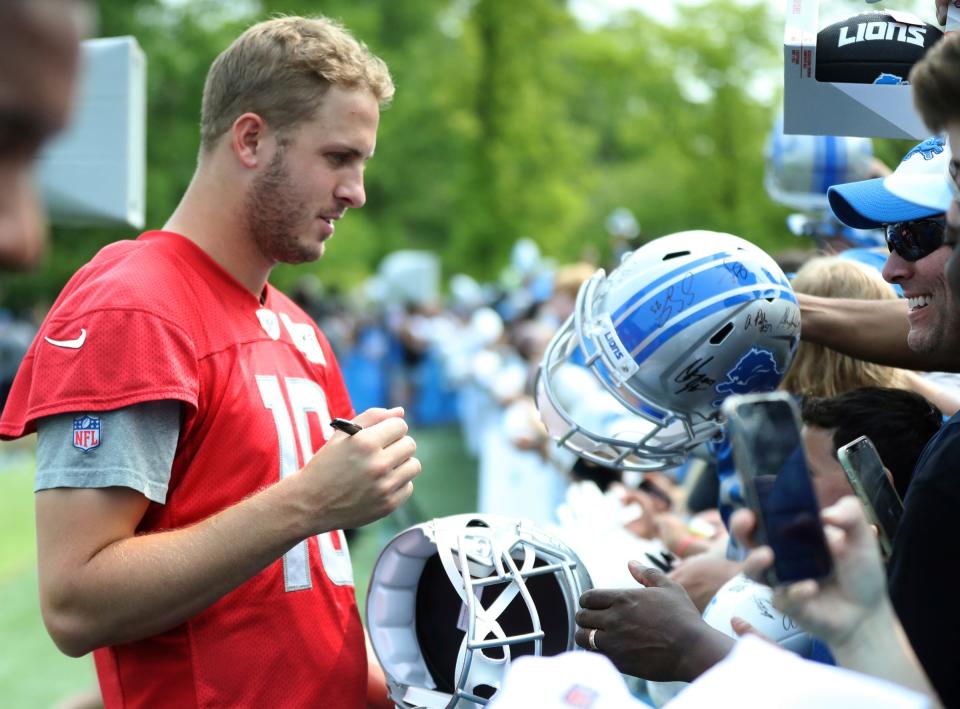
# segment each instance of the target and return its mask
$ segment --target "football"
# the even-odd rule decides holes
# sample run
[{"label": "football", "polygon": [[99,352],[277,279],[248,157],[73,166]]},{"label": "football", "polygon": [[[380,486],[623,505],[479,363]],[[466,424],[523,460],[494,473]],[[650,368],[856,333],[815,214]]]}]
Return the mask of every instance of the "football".
[{"label": "football", "polygon": [[756,630],[766,636],[770,641],[804,657],[809,657],[811,649],[811,636],[803,632],[791,619],[774,608],[772,604],[773,591],[768,587],[750,580],[742,574],[738,574],[720,588],[703,612],[704,621],[712,627],[733,638],[737,637],[730,624],[731,617],[739,616],[753,625]]},{"label": "football", "polygon": [[817,81],[898,85],[907,83],[911,67],[943,36],[939,29],[908,13],[891,11],[878,11],[858,14],[822,29],[817,35],[815,75]]}]

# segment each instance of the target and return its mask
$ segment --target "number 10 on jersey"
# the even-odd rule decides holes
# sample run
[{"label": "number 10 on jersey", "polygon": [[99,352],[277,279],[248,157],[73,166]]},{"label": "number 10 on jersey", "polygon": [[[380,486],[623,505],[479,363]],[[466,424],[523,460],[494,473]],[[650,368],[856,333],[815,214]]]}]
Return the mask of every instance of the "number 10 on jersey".
[{"label": "number 10 on jersey", "polygon": [[[280,468],[279,475],[281,479],[297,473],[300,468],[300,458],[305,463],[311,459],[315,451],[311,438],[308,415],[312,413],[319,417],[324,435],[332,431],[325,392],[317,382],[306,378],[284,377],[282,389],[278,377],[271,375],[257,375],[256,380],[263,404],[271,412],[276,429],[279,449]],[[336,530],[316,536],[324,570],[331,582],[337,585],[353,585],[352,569],[348,550],[342,531]],[[309,562],[309,546],[307,540],[302,540],[283,555],[283,561],[285,590],[289,592],[312,588]],[[289,408],[284,396],[284,387],[289,398]],[[297,445],[299,439],[299,457]]]}]

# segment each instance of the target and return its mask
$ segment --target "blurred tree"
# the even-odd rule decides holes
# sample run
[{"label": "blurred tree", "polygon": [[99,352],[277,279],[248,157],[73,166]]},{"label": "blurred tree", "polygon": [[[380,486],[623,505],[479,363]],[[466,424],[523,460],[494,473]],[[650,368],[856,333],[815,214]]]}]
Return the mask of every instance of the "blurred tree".
[{"label": "blurred tree", "polygon": [[500,269],[515,240],[524,236],[533,237],[548,255],[571,238],[587,212],[589,169],[594,142],[594,130],[573,121],[568,109],[574,84],[563,61],[568,41],[579,31],[561,0],[533,0],[520,4],[507,0],[479,0],[471,13],[464,31],[477,44],[477,65],[471,87],[477,130],[471,144],[471,167],[458,197],[458,219],[452,224],[451,259],[480,266],[488,275]]},{"label": "blurred tree", "polygon": [[[247,0],[227,4],[210,0],[99,0],[101,36],[134,34],[148,58],[148,227],[160,227],[188,184],[195,165],[202,86],[209,63],[246,25],[274,14],[323,13],[340,19],[389,64],[398,88],[395,102],[383,114],[376,156],[367,170],[368,206],[341,222],[326,257],[316,264],[276,270],[275,283],[286,288],[307,272],[346,291],[374,270],[384,255],[398,248],[433,249],[440,254],[447,274],[461,270],[486,279],[500,271],[514,242],[523,235],[535,238],[546,256],[568,262],[591,250],[608,259],[611,245],[603,223],[614,207],[627,206],[636,214],[647,238],[691,227],[732,231],[772,250],[794,243],[783,226],[787,210],[771,203],[762,189],[763,146],[779,103],[781,18],[769,3],[722,0],[679,6],[680,23],[667,26],[636,10],[614,14],[600,28],[581,27],[562,0],[327,0],[320,8],[311,0]],[[133,236],[129,230],[55,229],[52,256],[37,274],[3,278],[0,303],[16,307],[53,297],[74,270],[107,242]],[[905,151],[904,142],[878,141],[878,154],[893,162]]]},{"label": "blurred tree", "polygon": [[640,12],[625,13],[610,25],[580,39],[574,51],[586,77],[577,109],[590,124],[604,126],[594,163],[601,180],[593,202],[598,208],[583,229],[604,253],[609,253],[601,218],[618,205],[628,206],[637,216],[646,238],[684,229],[703,228],[732,231],[773,249],[782,241],[784,211],[769,202],[762,189],[763,145],[772,122],[774,96],[764,95],[764,82],[776,81],[779,23],[766,3],[747,5],[731,0],[717,0],[695,8],[682,6],[678,11],[685,21],[676,26],[664,26]]}]

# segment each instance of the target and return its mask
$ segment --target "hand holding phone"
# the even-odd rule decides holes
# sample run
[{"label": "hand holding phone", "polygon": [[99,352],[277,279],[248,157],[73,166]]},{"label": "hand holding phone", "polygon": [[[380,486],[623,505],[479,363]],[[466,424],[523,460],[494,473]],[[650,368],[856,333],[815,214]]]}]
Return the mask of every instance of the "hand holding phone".
[{"label": "hand holding phone", "polygon": [[869,520],[878,530],[878,539],[885,557],[889,557],[902,513],[903,504],[889,476],[875,447],[867,436],[862,436],[837,449],[837,456],[853,489],[863,505]]},{"label": "hand holding phone", "polygon": [[726,419],[733,447],[734,459],[747,503],[757,516],[757,540],[772,547],[775,557],[774,564],[768,572],[768,581],[772,586],[808,579],[821,579],[830,575],[833,567],[802,443],[797,406],[789,395],[781,392],[730,396],[725,400],[722,409]]}]

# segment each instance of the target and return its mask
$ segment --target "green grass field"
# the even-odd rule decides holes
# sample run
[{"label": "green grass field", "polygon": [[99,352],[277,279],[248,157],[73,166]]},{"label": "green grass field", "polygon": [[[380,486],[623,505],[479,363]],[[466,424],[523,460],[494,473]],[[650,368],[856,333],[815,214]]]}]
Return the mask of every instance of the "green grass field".
[{"label": "green grass field", "polygon": [[[0,649],[0,707],[7,709],[34,709],[54,706],[72,694],[92,688],[96,682],[91,656],[73,660],[61,654],[48,637],[42,624],[38,605],[32,489],[33,463],[29,457],[18,456],[4,464],[4,453],[10,450],[5,444],[0,450]],[[468,458],[463,448],[458,430],[453,427],[413,431],[424,470],[416,485],[413,501],[392,516],[358,531],[350,543],[359,603],[363,611],[370,573],[381,548],[396,533],[410,524],[434,517],[472,511],[476,504],[477,475],[475,462]]]}]

